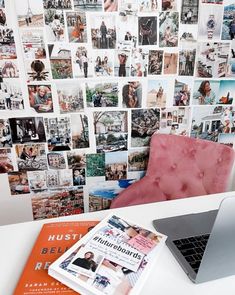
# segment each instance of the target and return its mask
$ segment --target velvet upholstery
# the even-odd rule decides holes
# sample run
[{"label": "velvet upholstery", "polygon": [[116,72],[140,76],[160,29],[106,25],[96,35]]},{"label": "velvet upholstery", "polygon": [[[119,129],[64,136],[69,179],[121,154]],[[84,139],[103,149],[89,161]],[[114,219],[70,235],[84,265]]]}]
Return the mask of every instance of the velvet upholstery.
[{"label": "velvet upholstery", "polygon": [[134,183],[122,192],[112,201],[111,208],[114,208],[153,202],[162,201],[208,194],[218,193],[226,191],[234,160],[234,150],[228,146],[210,141],[175,135],[158,134],[154,134],[151,139],[149,160],[146,175],[140,180]]}]

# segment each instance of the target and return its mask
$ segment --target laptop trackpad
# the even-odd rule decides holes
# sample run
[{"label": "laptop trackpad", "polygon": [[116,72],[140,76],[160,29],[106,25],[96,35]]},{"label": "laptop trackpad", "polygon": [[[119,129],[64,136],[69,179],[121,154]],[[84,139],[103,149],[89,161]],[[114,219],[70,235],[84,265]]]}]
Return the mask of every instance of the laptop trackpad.
[{"label": "laptop trackpad", "polygon": [[193,236],[205,234],[211,232],[216,217],[219,210],[211,210],[213,211],[208,211],[201,213],[190,214],[161,219],[153,220],[153,224],[156,230],[163,233],[167,235],[170,240],[174,240],[180,238]]}]

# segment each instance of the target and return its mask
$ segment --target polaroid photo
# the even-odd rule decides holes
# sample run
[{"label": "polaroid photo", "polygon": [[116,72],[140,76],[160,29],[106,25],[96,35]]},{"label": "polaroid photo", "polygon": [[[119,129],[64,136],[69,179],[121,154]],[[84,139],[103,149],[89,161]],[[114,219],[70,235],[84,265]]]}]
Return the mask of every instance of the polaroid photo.
[{"label": "polaroid photo", "polygon": [[17,158],[17,162],[18,170],[21,171],[28,170],[26,171],[43,170],[47,170],[47,161],[45,149],[45,144],[16,144],[15,147],[16,154]]},{"label": "polaroid photo", "polygon": [[221,40],[234,40],[235,38],[235,26],[234,7],[234,1],[232,0],[225,0],[224,3],[224,7],[223,20],[221,36]]},{"label": "polaroid photo", "polygon": [[11,172],[15,170],[14,169],[12,158],[12,155],[11,148],[1,148],[0,151],[0,174],[5,173]]},{"label": "polaroid photo", "polygon": [[31,191],[36,191],[45,190],[47,189],[46,176],[46,171],[29,171],[27,172],[29,187]]},{"label": "polaroid photo", "polygon": [[39,84],[41,85],[28,85],[27,88],[28,86],[29,103],[31,108],[38,113],[49,113],[53,112],[53,106],[52,93],[52,89],[51,85]]},{"label": "polaroid photo", "polygon": [[157,17],[149,16],[143,16],[139,17],[138,18],[138,45],[141,46],[153,45],[157,45],[157,21]]},{"label": "polaroid photo", "polygon": [[83,43],[87,43],[87,30],[86,17],[85,12],[80,12],[77,11],[73,12],[66,12],[66,15],[65,15],[67,23],[67,28],[68,38],[69,42]]},{"label": "polaroid photo", "polygon": [[192,105],[215,105],[218,100],[218,95],[219,91],[220,81],[210,80],[205,80],[207,79],[203,80],[195,80],[194,83],[193,97],[192,101]]},{"label": "polaroid photo", "polygon": [[23,110],[24,108],[24,102],[21,87],[21,83],[20,79],[17,79],[11,78],[9,79],[4,79],[4,80],[1,84],[0,99],[2,107],[5,102],[5,110]]},{"label": "polaroid photo", "polygon": [[0,28],[0,60],[8,59],[16,59],[17,57],[15,43],[13,30],[11,28],[7,28],[2,26]]},{"label": "polaroid photo", "polygon": [[89,148],[90,144],[89,141],[89,133],[88,122],[88,118],[86,115],[82,114],[72,114],[71,116],[71,120],[72,140],[72,145],[73,149],[78,149]]},{"label": "polaroid photo", "polygon": [[131,76],[136,77],[145,77],[147,76],[148,68],[148,56],[149,52],[147,49],[139,48],[133,48],[131,54]]},{"label": "polaroid photo", "polygon": [[163,50],[149,50],[148,63],[148,75],[160,75],[162,74],[163,64]]},{"label": "polaroid photo", "polygon": [[63,10],[51,9],[47,9],[44,14],[45,16],[45,26],[46,32],[47,42],[61,42],[66,41],[65,38],[65,23],[64,14]]},{"label": "polaroid photo", "polygon": [[177,1],[175,0],[162,0],[161,3],[162,9],[160,10],[165,11],[175,11],[179,10],[177,8]]},{"label": "polaroid photo", "polygon": [[235,48],[234,50],[235,46],[235,41],[233,40],[231,44],[230,54],[228,64],[228,70],[226,74],[227,77],[235,77]]},{"label": "polaroid photo", "polygon": [[218,104],[233,104],[233,103],[235,96],[235,82],[234,80],[230,80],[224,81],[226,80],[221,80],[220,83],[218,99],[216,102]]},{"label": "polaroid photo", "polygon": [[86,170],[83,168],[75,168],[77,169],[73,169],[72,174],[73,172],[73,186],[87,185],[86,184]]},{"label": "polaroid photo", "polygon": [[113,50],[93,50],[93,63],[95,76],[98,77],[104,76],[105,77],[113,76],[114,74],[114,54]]},{"label": "polaroid photo", "polygon": [[51,152],[47,153],[48,168],[51,169],[66,169],[66,160],[65,156],[63,152]]},{"label": "polaroid photo", "polygon": [[179,50],[179,60],[178,75],[181,76],[193,76],[194,74],[195,65],[196,53],[196,48],[192,48],[195,46],[191,46],[191,49],[190,47],[187,49],[183,49]]},{"label": "polaroid photo", "polygon": [[190,0],[192,1],[183,0],[181,4],[181,13],[180,20],[181,24],[191,25],[194,24],[198,24],[198,20],[199,4],[199,0]]},{"label": "polaroid photo", "polygon": [[152,79],[148,79],[147,94],[147,102],[146,100],[147,107],[153,108],[158,107],[164,107],[166,106],[167,96],[167,91],[169,88],[168,82],[167,79],[158,79],[154,80]]},{"label": "polaroid photo", "polygon": [[163,64],[163,74],[166,75],[175,75],[177,74],[178,62],[178,52],[176,52],[164,51]]},{"label": "polaroid photo", "polygon": [[84,95],[85,97],[84,89],[84,85],[80,83],[75,83],[71,81],[66,81],[64,82],[56,83],[57,93],[60,111],[61,114],[68,113],[72,113],[82,111],[84,110]]},{"label": "polaroid photo", "polygon": [[114,75],[119,77],[123,77],[130,76],[130,66],[131,52],[126,50],[117,50],[116,52],[115,50],[114,63]]},{"label": "polaroid photo", "polygon": [[159,15],[159,47],[177,47],[178,45],[178,41],[179,21],[179,13],[177,12],[161,12]]},{"label": "polaroid photo", "polygon": [[56,9],[67,10],[67,9],[71,10],[73,9],[72,2],[71,0],[62,1],[60,0],[55,1],[49,0],[43,0],[43,5],[44,9]]},{"label": "polaroid photo", "polygon": [[77,47],[73,46],[71,51],[72,53],[72,59],[73,65],[72,63],[73,69],[73,74],[74,78],[87,78],[92,77],[94,76],[93,57],[93,51],[90,50],[87,45],[82,45]]},{"label": "polaroid photo", "polygon": [[116,151],[118,152],[106,153],[105,156],[105,180],[108,181],[113,180],[117,180],[126,179],[127,177],[127,152],[125,151]]},{"label": "polaroid photo", "polygon": [[33,60],[28,59],[24,60],[26,74],[27,82],[42,81],[49,81],[52,79],[50,66],[50,62],[46,59],[39,59]]},{"label": "polaroid photo", "polygon": [[74,9],[78,11],[91,12],[102,11],[102,8],[103,0],[95,0],[85,1],[77,0],[73,0],[74,4]]},{"label": "polaroid photo", "polygon": [[118,32],[117,39],[117,48],[121,50],[130,50],[134,47],[135,48],[137,44],[137,40],[138,32],[137,27],[133,25],[134,22],[135,24],[138,20],[136,16],[132,15],[125,16],[119,15],[118,20],[118,29],[117,34]]},{"label": "polaroid photo", "polygon": [[175,79],[174,87],[173,106],[187,106],[190,104],[192,92],[192,83],[193,83],[192,79],[188,78],[184,78],[178,77],[179,78]]},{"label": "polaroid photo", "polygon": [[105,13],[106,12],[114,12],[118,11],[118,6],[119,0],[103,0],[103,5]]},{"label": "polaroid photo", "polygon": [[186,46],[192,42],[192,44],[197,42],[198,30],[198,26],[196,25],[190,25],[190,26],[186,24],[181,24],[179,27],[179,40],[182,47],[186,44]]},{"label": "polaroid photo", "polygon": [[105,176],[105,154],[103,153],[99,153],[101,154],[87,154],[86,157],[87,177],[92,177]]},{"label": "polaroid photo", "polygon": [[12,143],[11,132],[9,123],[8,119],[0,119],[0,148],[7,147],[12,147]]},{"label": "polaroid photo", "polygon": [[127,81],[123,82],[121,90],[122,100],[122,106],[125,108],[140,108],[142,105],[142,81],[136,80],[130,80],[132,81]]},{"label": "polaroid photo", "polygon": [[28,194],[30,193],[30,189],[27,175],[26,171],[21,171],[23,172],[9,172],[8,174],[8,178],[10,190],[10,194],[13,196],[17,195]]},{"label": "polaroid photo", "polygon": [[79,150],[73,150],[75,151],[67,152],[67,158],[68,168],[71,169],[77,169],[86,168],[86,155],[85,151]]},{"label": "polaroid photo", "polygon": [[138,0],[138,7],[139,13],[153,13],[158,11],[159,9],[159,5],[158,0]]}]

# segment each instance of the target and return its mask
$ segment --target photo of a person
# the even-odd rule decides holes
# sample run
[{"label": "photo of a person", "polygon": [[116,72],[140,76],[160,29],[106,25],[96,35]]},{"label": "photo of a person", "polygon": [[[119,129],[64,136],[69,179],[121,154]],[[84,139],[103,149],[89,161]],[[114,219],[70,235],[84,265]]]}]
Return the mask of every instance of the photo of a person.
[{"label": "photo of a person", "polygon": [[52,100],[51,89],[49,85],[39,85],[37,86],[33,85],[29,85],[28,87],[30,106],[33,107],[36,111],[37,112],[52,112],[53,110],[53,104]]},{"label": "photo of a person", "polygon": [[84,13],[78,12],[67,12],[66,15],[68,31],[69,42],[78,42],[80,43],[87,42],[86,25],[86,18]]},{"label": "photo of a person", "polygon": [[94,273],[95,269],[96,271],[97,265],[93,259],[94,257],[94,253],[89,251],[85,253],[83,258],[81,258],[79,257],[74,260],[72,264],[73,264],[80,267],[84,268],[88,270],[92,270]]},{"label": "photo of a person", "polygon": [[124,53],[120,53],[119,55],[118,53],[119,65],[119,69],[118,76],[121,77],[125,77],[126,75],[126,66],[127,58],[128,58],[126,54]]},{"label": "photo of a person", "polygon": [[216,96],[214,92],[211,88],[211,86],[210,81],[206,80],[204,81],[202,81],[199,88],[198,89],[197,93],[194,94],[194,98],[197,97],[198,99],[198,104],[205,105],[211,105],[215,104],[215,102]]},{"label": "photo of a person", "polygon": [[139,17],[139,45],[156,45],[157,41],[157,18],[155,17]]}]

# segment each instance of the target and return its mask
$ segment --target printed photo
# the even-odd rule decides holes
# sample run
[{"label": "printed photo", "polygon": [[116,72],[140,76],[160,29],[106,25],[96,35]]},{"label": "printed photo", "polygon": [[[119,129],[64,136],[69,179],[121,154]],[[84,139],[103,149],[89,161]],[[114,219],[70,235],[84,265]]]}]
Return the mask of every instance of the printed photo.
[{"label": "printed photo", "polygon": [[76,168],[78,169],[74,169],[73,172],[73,184],[74,186],[85,185],[86,183],[85,170],[83,167],[82,169]]},{"label": "printed photo", "polygon": [[114,12],[118,10],[118,0],[103,0],[104,10],[106,12]]},{"label": "printed photo", "polygon": [[12,145],[12,141],[10,127],[8,119],[0,119],[0,148],[5,147],[11,147]]},{"label": "printed photo", "polygon": [[160,109],[142,109],[138,110],[132,110],[131,113],[131,146],[134,147],[138,147],[145,146],[149,145],[149,140],[150,142],[151,135],[158,131],[160,127]]},{"label": "printed photo", "polygon": [[[4,9],[1,8],[0,11],[0,26],[6,26],[7,24],[6,14]],[[1,5],[0,7],[2,7]]]},{"label": "printed photo", "polygon": [[47,153],[47,157],[48,165],[49,169],[64,169],[66,168],[66,164],[65,155],[63,153],[55,152],[49,152],[51,153]]},{"label": "printed photo", "polygon": [[87,177],[105,176],[105,154],[103,153],[99,153],[101,154],[87,154],[86,157]]},{"label": "printed photo", "polygon": [[17,58],[15,44],[13,31],[11,28],[1,27],[0,28],[0,48],[1,46],[0,53],[0,59],[15,59]]},{"label": "printed photo", "polygon": [[86,156],[85,152],[79,150],[73,150],[75,151],[67,152],[67,156],[68,168],[71,169],[77,169],[86,168]]},{"label": "printed photo", "polygon": [[136,16],[130,15],[121,15],[121,13],[118,19],[118,34],[117,38],[118,44],[118,49],[123,50],[129,50],[133,47],[136,47],[137,43],[137,37],[138,33],[137,26],[133,26],[133,23],[136,23],[138,19],[137,18]]},{"label": "printed photo", "polygon": [[18,19],[18,23],[19,27],[43,27],[44,23],[43,12],[43,5],[41,1],[27,0],[24,0],[20,1],[15,1],[16,12]]},{"label": "printed photo", "polygon": [[[104,197],[99,197],[93,196],[93,191],[90,191],[89,194],[89,212],[93,212],[103,210],[109,209],[111,205],[111,200]],[[103,192],[106,192],[104,189]],[[111,189],[112,191],[112,186]],[[96,195],[95,193],[94,195]]]},{"label": "printed photo", "polygon": [[161,79],[157,80],[148,80],[147,101],[147,107],[165,107],[167,98],[167,95],[168,83],[166,79],[164,80],[159,80]]},{"label": "printed photo", "polygon": [[44,37],[43,30],[36,29],[30,30],[25,30],[21,32],[21,38],[23,47],[24,57],[27,59],[32,59],[30,60],[39,59],[44,59],[46,58],[46,54]]},{"label": "printed photo", "polygon": [[152,45],[157,45],[157,17],[138,17],[138,44],[139,46]]},{"label": "printed photo", "polygon": [[[222,43],[202,42],[198,44],[198,56],[196,72],[196,76],[198,77],[213,78],[211,77],[216,78],[225,77],[228,69],[228,65],[229,49],[230,44],[228,43]],[[186,62],[187,64],[187,59]]]},{"label": "printed photo", "polygon": [[149,54],[148,50],[140,48],[136,48],[132,50],[131,61],[131,76],[138,77],[145,77],[147,76],[148,68],[148,54]]},{"label": "printed photo", "polygon": [[177,1],[175,0],[162,0],[162,11],[177,11]]},{"label": "printed photo", "polygon": [[127,81],[122,87],[122,105],[123,107],[132,108],[140,108],[142,105],[142,86],[141,82],[137,81]]},{"label": "printed photo", "polygon": [[177,73],[178,57],[178,53],[172,52],[168,52],[164,51],[164,61],[163,74],[166,75],[170,75],[168,74],[175,75]]},{"label": "printed photo", "polygon": [[43,0],[43,7],[46,9],[52,9],[50,8],[57,9],[73,9],[71,0]]},{"label": "printed photo", "polygon": [[59,151],[70,150],[71,148],[71,141],[72,143],[71,134],[71,124],[70,117],[65,116],[65,117],[60,116],[62,117],[48,118],[44,118],[45,128],[46,130],[48,147],[49,151]]},{"label": "printed photo", "polygon": [[0,60],[0,67],[3,79],[4,78],[19,78],[19,74],[18,65],[16,61],[14,60]]},{"label": "printed photo", "polygon": [[65,41],[65,23],[63,10],[49,9],[47,10],[45,10],[45,19],[46,31],[47,41],[50,42],[58,42]]},{"label": "printed photo", "polygon": [[148,162],[149,156],[149,149],[144,148],[140,149],[133,149],[130,151],[128,151],[128,171],[146,171],[147,169]]},{"label": "printed photo", "polygon": [[23,171],[25,170],[29,171],[38,170],[46,170],[47,168],[47,162],[45,148],[45,144],[17,144],[16,146],[15,144],[15,148],[17,159],[17,164],[19,171]]},{"label": "printed photo", "polygon": [[207,80],[196,80],[195,79],[194,84],[193,100],[192,103],[194,105],[214,105],[218,99],[219,87],[220,83],[219,81]]},{"label": "printed photo", "polygon": [[29,171],[27,172],[29,187],[31,191],[38,191],[45,190],[47,189],[46,176],[46,171]]},{"label": "printed photo", "polygon": [[138,0],[120,0],[119,3],[119,15],[125,17],[132,15],[137,15],[138,9]]},{"label": "printed photo", "polygon": [[119,50],[115,52],[114,65],[114,75],[117,76],[121,77],[125,77],[130,75],[130,51],[120,50]]},{"label": "printed photo", "polygon": [[17,143],[38,142],[44,142],[46,141],[44,125],[42,117],[20,117],[16,118],[10,118],[9,120],[13,143]]},{"label": "printed photo", "polygon": [[27,60],[27,59],[24,61],[27,78],[27,82],[34,81],[48,81],[52,79],[50,69],[50,63],[47,59],[39,60]]},{"label": "printed photo", "polygon": [[219,92],[218,101],[217,99],[217,104],[232,104],[235,97],[235,82],[234,80],[230,80],[224,81],[226,80],[221,80],[220,83]]},{"label": "printed photo", "polygon": [[225,76],[230,77],[235,77],[235,49],[234,51],[235,45],[235,40],[233,40],[231,46],[231,50],[230,57],[228,63],[228,68],[227,75]]},{"label": "printed photo", "polygon": [[86,94],[87,106],[90,107],[117,107],[118,105],[118,90],[119,90],[117,82],[97,83],[91,82],[93,83],[86,83]]},{"label": "printed photo", "polygon": [[53,103],[52,96],[51,85],[28,85],[29,103],[31,108],[32,108],[38,113],[46,113],[53,112]]},{"label": "printed photo", "polygon": [[161,75],[162,71],[163,63],[163,50],[149,50],[149,57],[148,70],[148,74],[151,75]]},{"label": "printed photo", "polygon": [[46,171],[46,179],[47,187],[50,189],[52,189],[60,187],[69,187],[73,186],[72,177],[72,170],[68,169],[64,169],[62,170],[50,170]]},{"label": "printed photo", "polygon": [[91,54],[91,51],[85,46],[78,46],[80,47],[72,48],[73,69],[73,74],[74,78],[85,78],[92,77],[94,72],[92,60],[93,58],[93,51]]},{"label": "printed photo", "polygon": [[198,30],[198,26],[196,25],[187,25],[181,24],[179,28],[179,40],[182,45],[186,44],[186,46],[192,42],[196,43],[197,42]]},{"label": "printed photo", "polygon": [[223,40],[233,40],[235,37],[235,24],[234,5],[234,0],[225,0],[224,5],[224,9],[223,20],[221,38]]},{"label": "printed photo", "polygon": [[198,10],[199,0],[193,0],[189,1],[185,0],[182,0],[181,7],[181,23],[184,24],[197,24],[198,22]]},{"label": "printed photo", "polygon": [[39,192],[32,192],[31,195],[33,214],[34,220],[37,220],[62,216],[64,216],[84,213],[83,192],[82,186],[79,188],[69,189],[64,188],[59,190],[51,190]]},{"label": "printed photo", "polygon": [[4,173],[8,173],[9,172],[14,171],[14,169],[12,161],[12,156],[11,149],[9,148],[1,148],[0,151],[0,174]]},{"label": "printed photo", "polygon": [[194,75],[194,71],[196,54],[196,49],[186,49],[184,50],[180,50],[179,53],[179,73],[177,73],[181,76],[192,76]]},{"label": "printed photo", "polygon": [[202,0],[202,3],[218,4],[223,4],[223,0]]},{"label": "printed photo", "polygon": [[57,92],[60,110],[60,114],[67,113],[72,113],[76,112],[81,111],[84,109],[84,89],[83,85],[79,83],[69,82],[65,81],[67,82],[60,83],[56,83]]},{"label": "printed photo", "polygon": [[157,12],[155,11],[159,10],[159,5],[157,0],[138,0],[139,4],[139,11],[140,13],[151,12]]},{"label": "printed photo", "polygon": [[87,43],[87,34],[86,17],[84,12],[67,12],[66,15],[67,24],[68,38],[69,42]]},{"label": "printed photo", "polygon": [[9,186],[10,188],[10,192],[12,196],[14,195],[29,194],[30,192],[29,184],[27,174],[24,170],[23,172],[9,172],[8,175]]},{"label": "printed photo", "polygon": [[88,122],[88,118],[86,115],[82,114],[72,114],[71,117],[72,137],[72,145],[73,149],[84,148],[88,148],[90,144],[89,143],[89,135]]},{"label": "printed photo", "polygon": [[0,0],[0,6],[1,8],[5,8],[5,0]]},{"label": "printed photo", "polygon": [[105,180],[115,180],[126,179],[127,177],[127,152],[125,151],[120,151],[118,152],[106,153],[105,156]]},{"label": "printed photo", "polygon": [[218,137],[218,142],[222,144],[226,145],[232,148],[234,147],[235,135],[231,133],[230,134],[226,133],[220,133]]},{"label": "printed photo", "polygon": [[74,6],[75,10],[88,12],[92,11],[90,12],[98,11],[102,11],[102,4],[103,0],[91,0],[88,2],[89,1],[77,0],[73,0],[74,4]]},{"label": "printed photo", "polygon": [[53,79],[63,79],[72,78],[73,76],[72,66],[71,55],[71,51],[69,47],[68,49],[68,44],[49,44],[48,47],[50,59],[52,74]]},{"label": "printed photo", "polygon": [[190,102],[192,87],[192,80],[179,78],[180,79],[175,79],[174,94],[173,102],[173,106],[188,106]]},{"label": "printed photo", "polygon": [[110,15],[98,14],[96,16],[92,15],[88,16],[90,17],[91,37],[92,45],[94,49],[114,49],[116,46],[116,20],[114,15]]},{"label": "printed photo", "polygon": [[179,16],[178,12],[161,12],[159,16],[159,47],[174,47],[178,46],[178,40],[179,20]]},{"label": "printed photo", "polygon": [[96,77],[105,76],[113,76],[114,72],[114,58],[113,51],[107,50],[108,51],[102,50],[96,50],[98,51],[93,51],[93,58],[94,72]]},{"label": "printed photo", "polygon": [[24,108],[24,104],[22,92],[19,79],[15,79],[11,78],[12,79],[4,79],[4,82],[1,83],[0,96],[0,109],[3,110],[23,110]]}]

